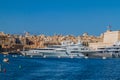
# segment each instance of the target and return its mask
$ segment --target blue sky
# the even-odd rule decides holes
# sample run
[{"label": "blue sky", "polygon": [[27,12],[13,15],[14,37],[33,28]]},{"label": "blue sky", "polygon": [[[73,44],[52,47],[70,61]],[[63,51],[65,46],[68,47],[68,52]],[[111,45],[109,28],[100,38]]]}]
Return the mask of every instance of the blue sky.
[{"label": "blue sky", "polygon": [[76,35],[80,35],[84,33],[84,32],[88,32],[91,35],[99,35],[107,29],[106,27],[107,25],[111,25],[112,26],[112,30],[119,30],[120,28],[120,1],[110,0],[0,0],[0,31],[4,31],[5,33],[9,33],[13,34],[14,33],[18,33],[16,34],[22,33],[25,31],[27,31],[33,34],[44,34],[48,35],[61,34],[67,35],[68,34]]}]

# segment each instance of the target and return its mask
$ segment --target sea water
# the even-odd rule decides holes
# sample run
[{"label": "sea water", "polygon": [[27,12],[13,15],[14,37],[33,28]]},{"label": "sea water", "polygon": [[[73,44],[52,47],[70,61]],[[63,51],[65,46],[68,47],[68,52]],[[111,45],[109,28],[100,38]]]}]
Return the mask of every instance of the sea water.
[{"label": "sea water", "polygon": [[[13,55],[8,55],[6,56],[0,55],[0,63],[2,66],[2,72],[0,72],[0,80],[120,80],[120,60],[119,58],[107,59],[96,59],[98,58],[91,59],[71,58],[48,58],[32,57],[27,57],[18,55],[15,57],[11,56]],[[4,57],[5,58],[9,58],[9,62],[3,62]]]}]

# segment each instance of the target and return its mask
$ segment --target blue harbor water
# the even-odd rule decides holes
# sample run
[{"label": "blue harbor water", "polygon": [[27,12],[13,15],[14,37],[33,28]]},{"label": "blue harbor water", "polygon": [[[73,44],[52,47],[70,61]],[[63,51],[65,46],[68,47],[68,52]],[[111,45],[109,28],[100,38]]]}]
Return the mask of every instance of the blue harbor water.
[{"label": "blue harbor water", "polygon": [[[7,56],[0,55],[0,63],[2,66],[2,70],[0,73],[0,80],[120,80],[120,60],[119,58],[109,59],[90,59],[72,58],[74,59],[68,58],[49,58],[31,57],[33,58],[21,56],[20,55],[16,56],[11,55]],[[8,63],[4,62],[3,61],[4,58],[9,58],[9,62]]]}]

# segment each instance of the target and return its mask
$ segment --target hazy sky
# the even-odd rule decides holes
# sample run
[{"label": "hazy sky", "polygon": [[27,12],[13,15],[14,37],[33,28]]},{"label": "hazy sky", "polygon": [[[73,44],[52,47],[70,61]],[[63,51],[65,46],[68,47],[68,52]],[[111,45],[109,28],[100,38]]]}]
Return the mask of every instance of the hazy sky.
[{"label": "hazy sky", "polygon": [[42,34],[53,35],[54,33],[59,34],[67,34],[80,35],[84,33],[85,32],[87,32],[92,35],[98,35],[103,32],[106,31],[106,26],[110,24],[111,25],[113,30],[119,30],[120,28],[120,1],[112,0],[0,0],[0,31],[4,31],[6,33],[22,33],[25,31],[27,31],[34,34]]}]

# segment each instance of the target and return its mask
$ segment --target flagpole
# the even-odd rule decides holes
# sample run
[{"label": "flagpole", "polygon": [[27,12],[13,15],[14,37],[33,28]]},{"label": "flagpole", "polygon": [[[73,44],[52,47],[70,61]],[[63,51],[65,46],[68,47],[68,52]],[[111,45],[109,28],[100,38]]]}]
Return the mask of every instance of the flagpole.
[{"label": "flagpole", "polygon": [[111,31],[111,26],[109,24],[107,27],[108,32],[109,31]]}]

